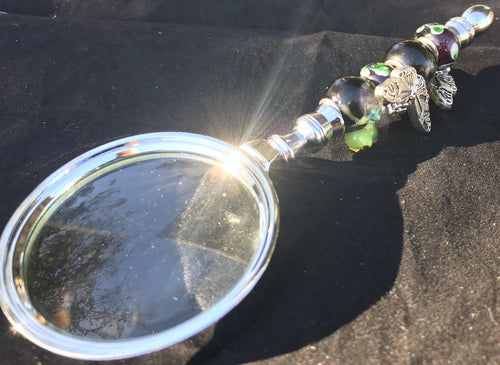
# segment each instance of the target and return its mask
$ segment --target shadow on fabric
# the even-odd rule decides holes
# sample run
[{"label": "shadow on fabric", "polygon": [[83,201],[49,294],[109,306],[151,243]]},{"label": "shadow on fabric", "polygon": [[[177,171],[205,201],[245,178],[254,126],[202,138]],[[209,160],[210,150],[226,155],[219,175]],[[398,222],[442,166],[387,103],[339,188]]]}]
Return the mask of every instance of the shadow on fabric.
[{"label": "shadow on fabric", "polygon": [[[416,170],[418,164],[434,157],[447,147],[466,147],[497,140],[499,136],[493,114],[488,119],[486,110],[479,112],[470,106],[479,105],[495,107],[495,93],[484,92],[499,82],[499,65],[484,70],[476,77],[457,70],[453,71],[460,93],[456,97],[456,106],[449,112],[432,108],[433,130],[429,136],[421,136],[411,131],[407,120],[391,125],[388,134],[374,149],[357,154],[351,162],[335,162],[312,158],[306,158],[287,164],[278,164],[270,174],[280,198],[281,226],[276,249],[269,268],[252,293],[234,310],[217,324],[212,340],[195,355],[189,363],[243,363],[267,358],[294,351],[330,335],[371,307],[392,288],[397,276],[402,253],[404,221],[398,199],[398,192],[406,183],[408,176]],[[423,190],[414,194],[426,194]]]}]

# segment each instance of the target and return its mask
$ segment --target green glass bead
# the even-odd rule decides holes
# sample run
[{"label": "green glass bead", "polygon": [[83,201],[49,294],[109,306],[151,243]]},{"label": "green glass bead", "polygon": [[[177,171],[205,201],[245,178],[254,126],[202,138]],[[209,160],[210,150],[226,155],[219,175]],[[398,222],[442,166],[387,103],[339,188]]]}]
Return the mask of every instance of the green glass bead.
[{"label": "green glass bead", "polygon": [[368,123],[364,128],[346,133],[344,136],[345,142],[351,151],[357,152],[363,149],[367,149],[372,146],[374,141],[378,135],[378,131],[373,123]]},{"label": "green glass bead", "polygon": [[375,141],[378,136],[378,131],[374,124],[369,123],[365,128],[365,129],[369,131],[373,141]]}]

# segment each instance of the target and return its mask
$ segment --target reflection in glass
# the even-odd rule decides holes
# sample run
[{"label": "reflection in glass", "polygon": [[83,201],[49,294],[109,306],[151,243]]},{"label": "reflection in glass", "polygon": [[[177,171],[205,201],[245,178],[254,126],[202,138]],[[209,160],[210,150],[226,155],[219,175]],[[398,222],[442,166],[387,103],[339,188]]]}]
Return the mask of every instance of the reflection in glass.
[{"label": "reflection in glass", "polygon": [[258,245],[262,228],[260,207],[250,188],[222,168],[212,164],[185,158],[180,159],[164,157],[133,161],[121,168],[96,177],[73,193],[42,219],[43,226],[31,241],[28,257],[26,280],[32,302],[38,313],[55,326],[74,335],[106,339],[119,339],[143,336],[164,330],[183,322],[214,305],[237,284],[245,271]]}]

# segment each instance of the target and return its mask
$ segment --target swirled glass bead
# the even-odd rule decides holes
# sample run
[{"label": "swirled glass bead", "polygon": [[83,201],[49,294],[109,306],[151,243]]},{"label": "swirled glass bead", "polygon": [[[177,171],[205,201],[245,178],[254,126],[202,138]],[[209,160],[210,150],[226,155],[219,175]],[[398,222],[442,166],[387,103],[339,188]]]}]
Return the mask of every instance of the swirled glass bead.
[{"label": "swirled glass bead", "polygon": [[354,152],[371,147],[378,134],[377,130],[374,124],[381,119],[382,104],[374,97],[375,83],[363,77],[348,76],[336,80],[327,93],[327,97],[332,99],[338,105],[345,123],[345,141],[349,148]]},{"label": "swirled glass bead", "polygon": [[375,84],[366,78],[354,76],[348,76],[336,80],[327,93],[327,97],[332,99],[338,105],[343,117],[345,123],[346,131],[356,129],[360,129],[355,126],[363,125],[370,121],[375,122],[380,119],[382,105],[378,102],[373,93],[375,88]]}]

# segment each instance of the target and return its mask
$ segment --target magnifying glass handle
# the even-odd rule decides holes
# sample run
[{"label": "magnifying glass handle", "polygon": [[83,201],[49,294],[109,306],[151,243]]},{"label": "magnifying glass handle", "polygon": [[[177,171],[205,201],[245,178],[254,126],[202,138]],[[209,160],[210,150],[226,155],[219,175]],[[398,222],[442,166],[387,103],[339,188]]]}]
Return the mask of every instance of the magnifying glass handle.
[{"label": "magnifying glass handle", "polygon": [[474,5],[466,10],[461,17],[450,18],[445,24],[431,23],[425,24],[417,29],[413,39],[396,43],[386,51],[385,61],[369,64],[362,68],[359,76],[348,76],[336,80],[314,112],[298,117],[293,132],[285,135],[273,135],[266,140],[260,139],[245,143],[240,148],[256,160],[266,172],[273,161],[279,158],[286,160],[293,159],[305,151],[316,152],[324,146],[331,138],[343,136],[348,148],[355,152],[371,147],[378,135],[378,128],[401,119],[403,114],[407,112],[412,126],[419,133],[429,133],[431,129],[429,99],[442,109],[451,109],[457,89],[454,78],[448,73],[460,50],[470,45],[476,34],[484,31],[491,25],[494,15],[490,7],[483,5]]},{"label": "magnifying glass handle", "polygon": [[337,105],[332,99],[324,98],[320,102],[314,113],[306,114],[299,117],[296,121],[296,125],[292,133],[284,135],[273,135],[266,140],[262,139],[250,141],[239,147],[249,154],[258,162],[265,171],[268,171],[271,163],[280,157],[286,161],[293,159],[306,151],[311,152],[317,152],[331,139],[335,136],[340,138],[344,133],[344,121],[341,113]]}]

